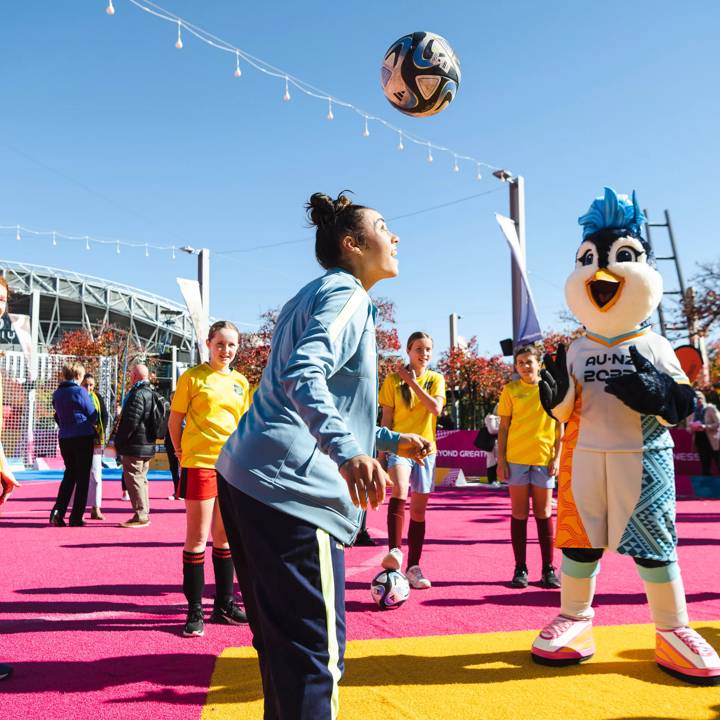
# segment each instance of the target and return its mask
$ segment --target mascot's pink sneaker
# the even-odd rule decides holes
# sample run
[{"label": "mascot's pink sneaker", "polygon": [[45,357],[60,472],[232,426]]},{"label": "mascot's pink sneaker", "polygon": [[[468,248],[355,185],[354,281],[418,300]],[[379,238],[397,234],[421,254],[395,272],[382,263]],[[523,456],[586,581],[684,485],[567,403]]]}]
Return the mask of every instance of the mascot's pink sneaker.
[{"label": "mascot's pink sneaker", "polygon": [[714,649],[706,642],[702,636],[690,627],[682,627],[671,630],[656,630],[656,650],[655,659],[660,668],[672,676],[689,683],[701,685],[715,685],[720,684],[720,659]]},{"label": "mascot's pink sneaker", "polygon": [[576,664],[588,660],[595,653],[595,646],[592,634],[592,620],[576,620],[559,614],[551,623],[544,627],[534,642],[531,651],[533,660],[538,664],[557,666]]}]

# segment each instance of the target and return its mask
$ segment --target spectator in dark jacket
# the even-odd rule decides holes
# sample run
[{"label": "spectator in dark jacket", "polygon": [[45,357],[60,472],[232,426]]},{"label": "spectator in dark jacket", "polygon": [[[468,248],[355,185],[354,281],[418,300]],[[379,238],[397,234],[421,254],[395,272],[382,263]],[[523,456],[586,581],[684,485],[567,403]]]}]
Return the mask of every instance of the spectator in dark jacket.
[{"label": "spectator in dark jacket", "polygon": [[95,407],[88,393],[79,384],[85,373],[84,367],[78,362],[70,362],[65,364],[62,370],[63,380],[53,395],[52,401],[59,430],[59,447],[65,466],[65,470],[55,503],[50,516],[50,524],[57,526],[65,526],[64,517],[74,489],[74,500],[69,522],[71,526],[84,526],[83,515],[86,506],[95,434],[95,425],[98,419]]},{"label": "spectator in dark jacket", "polygon": [[154,402],[154,393],[149,382],[149,370],[145,364],[136,364],[133,369],[132,378],[133,385],[126,398],[122,410],[121,418],[115,438],[115,447],[122,456],[122,466],[126,485],[134,511],[134,516],[120,526],[130,528],[143,527],[150,525],[149,512],[148,473],[150,460],[155,454],[155,438],[153,433],[152,422]]}]

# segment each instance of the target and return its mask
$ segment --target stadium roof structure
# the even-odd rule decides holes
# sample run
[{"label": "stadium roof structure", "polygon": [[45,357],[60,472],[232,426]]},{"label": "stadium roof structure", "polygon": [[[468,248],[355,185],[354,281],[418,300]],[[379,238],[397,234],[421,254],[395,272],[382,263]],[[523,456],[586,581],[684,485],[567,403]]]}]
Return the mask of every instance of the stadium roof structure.
[{"label": "stadium roof structure", "polygon": [[40,297],[39,310],[40,318],[38,340],[41,351],[56,343],[66,331],[84,328],[92,332],[107,325],[130,331],[131,337],[149,353],[165,353],[174,345],[182,355],[192,353],[194,334],[188,311],[183,305],[143,290],[96,277],[51,267],[0,260],[0,275],[4,276],[12,291],[10,312],[30,315],[31,294],[37,290]]}]

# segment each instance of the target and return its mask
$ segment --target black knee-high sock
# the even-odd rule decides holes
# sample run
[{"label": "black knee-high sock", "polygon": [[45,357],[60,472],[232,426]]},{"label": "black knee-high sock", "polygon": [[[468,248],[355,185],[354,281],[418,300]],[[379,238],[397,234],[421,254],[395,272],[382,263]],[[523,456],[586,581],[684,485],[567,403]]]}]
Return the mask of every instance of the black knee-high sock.
[{"label": "black knee-high sock", "polygon": [[527,523],[527,518],[521,519],[511,517],[511,538],[516,567],[526,568]]},{"label": "black knee-high sock", "polygon": [[425,531],[426,525],[425,521],[416,521],[411,519],[409,524],[408,537],[408,559],[407,568],[412,567],[419,564],[424,542]]},{"label": "black knee-high sock", "polygon": [[213,547],[212,552],[212,559],[215,577],[216,591],[215,604],[225,605],[234,598],[233,585],[234,569],[230,549]]},{"label": "black knee-high sock", "polygon": [[544,518],[535,517],[536,522],[538,537],[541,553],[543,569],[553,564],[553,539],[554,541],[553,521],[552,517]]},{"label": "black knee-high sock", "polygon": [[205,555],[204,551],[195,553],[183,550],[183,591],[188,602],[189,606],[197,606],[202,604],[202,597],[204,589],[204,561]]}]

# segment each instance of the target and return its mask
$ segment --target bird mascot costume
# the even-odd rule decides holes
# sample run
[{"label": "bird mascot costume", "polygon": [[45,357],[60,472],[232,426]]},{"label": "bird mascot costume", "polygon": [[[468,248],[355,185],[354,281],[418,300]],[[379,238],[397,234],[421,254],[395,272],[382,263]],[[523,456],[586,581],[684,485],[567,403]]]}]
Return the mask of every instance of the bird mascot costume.
[{"label": "bird mascot costume", "polygon": [[587,331],[572,342],[567,351],[560,345],[555,358],[546,355],[540,386],[541,403],[550,415],[566,425],[558,484],[557,545],[563,552],[560,614],[540,632],[531,649],[534,661],[547,665],[570,665],[589,659],[594,653],[592,626],[595,583],[604,549],[631,556],[644,583],[651,615],[656,627],[656,661],[662,669],[690,684],[720,684],[720,658],[710,645],[689,625],[685,595],[676,553],[675,502],[673,442],[667,429],[692,413],[694,397],[692,389],[668,341],[650,330],[647,320],[662,299],[662,277],[655,268],[650,243],[639,234],[645,219],[635,200],[606,187],[604,197],[596,199],[579,221],[584,235],[576,256],[575,268],[566,281],[565,294],[569,308]]}]

